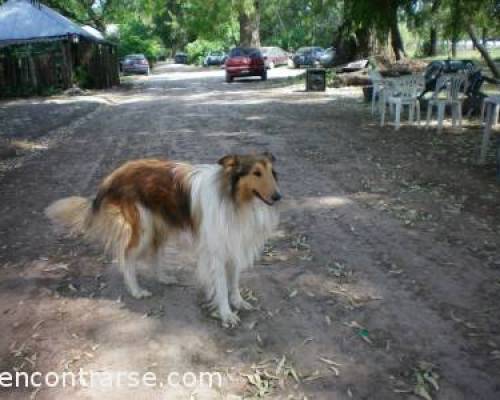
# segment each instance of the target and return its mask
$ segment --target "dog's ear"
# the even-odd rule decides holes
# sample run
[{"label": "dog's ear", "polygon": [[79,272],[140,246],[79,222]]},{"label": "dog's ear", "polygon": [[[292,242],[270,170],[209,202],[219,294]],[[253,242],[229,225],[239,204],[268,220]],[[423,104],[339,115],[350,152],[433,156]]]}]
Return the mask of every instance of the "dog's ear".
[{"label": "dog's ear", "polygon": [[270,152],[265,152],[261,155],[263,156],[269,160],[270,162],[274,163],[276,160],[275,156]]},{"label": "dog's ear", "polygon": [[239,163],[239,157],[236,155],[230,154],[232,155],[226,155],[220,159],[218,160],[218,164],[219,164],[225,168],[223,169],[228,169],[236,167]]}]

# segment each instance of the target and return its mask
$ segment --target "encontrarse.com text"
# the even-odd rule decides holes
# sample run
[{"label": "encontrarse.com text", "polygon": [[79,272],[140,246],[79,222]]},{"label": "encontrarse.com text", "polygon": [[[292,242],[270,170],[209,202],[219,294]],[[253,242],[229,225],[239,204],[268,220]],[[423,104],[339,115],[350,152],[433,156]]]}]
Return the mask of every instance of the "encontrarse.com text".
[{"label": "encontrarse.com text", "polygon": [[183,372],[185,373],[172,372],[168,373],[166,377],[160,380],[154,372],[146,372],[142,373],[127,371],[89,371],[81,369],[77,372],[68,371],[64,372],[49,372],[45,373],[37,372],[0,372],[0,388],[59,387],[74,387],[78,386],[85,387],[126,387],[130,388],[139,387],[178,387],[193,388],[202,386],[215,387],[222,387],[222,375],[218,372]]}]

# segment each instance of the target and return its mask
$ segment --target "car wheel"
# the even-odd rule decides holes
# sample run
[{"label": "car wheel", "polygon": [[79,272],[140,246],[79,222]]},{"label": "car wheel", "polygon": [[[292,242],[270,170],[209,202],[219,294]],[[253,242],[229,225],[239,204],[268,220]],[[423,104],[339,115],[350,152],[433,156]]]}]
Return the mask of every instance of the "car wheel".
[{"label": "car wheel", "polygon": [[233,77],[231,75],[227,74],[226,75],[225,81],[228,83],[231,83],[233,81]]},{"label": "car wheel", "polygon": [[265,70],[261,76],[261,78],[263,81],[267,80],[267,70]]}]

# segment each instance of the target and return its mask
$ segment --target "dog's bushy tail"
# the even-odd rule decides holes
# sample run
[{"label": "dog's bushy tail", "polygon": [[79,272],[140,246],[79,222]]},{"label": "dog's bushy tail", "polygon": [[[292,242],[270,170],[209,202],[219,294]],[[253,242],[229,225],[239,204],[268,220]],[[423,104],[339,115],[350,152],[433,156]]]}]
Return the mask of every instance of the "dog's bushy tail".
[{"label": "dog's bushy tail", "polygon": [[46,208],[45,213],[48,218],[57,226],[65,228],[71,235],[84,234],[90,225],[92,217],[91,201],[83,197],[73,196],[65,198],[56,201]]},{"label": "dog's bushy tail", "polygon": [[102,205],[97,209],[92,206],[92,200],[83,197],[73,196],[58,200],[47,207],[45,211],[46,216],[57,226],[63,228],[72,235],[83,235],[87,240],[101,242],[106,249],[112,252],[114,256],[121,257],[130,239],[131,233],[131,228],[118,207],[106,205]]}]

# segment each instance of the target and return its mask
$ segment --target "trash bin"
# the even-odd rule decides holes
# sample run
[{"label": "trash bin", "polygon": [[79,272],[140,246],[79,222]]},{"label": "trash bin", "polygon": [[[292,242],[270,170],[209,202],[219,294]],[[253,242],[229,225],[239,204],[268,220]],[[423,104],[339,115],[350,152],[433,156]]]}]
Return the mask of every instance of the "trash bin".
[{"label": "trash bin", "polygon": [[326,91],[326,70],[321,68],[308,68],[306,74],[306,91]]}]

